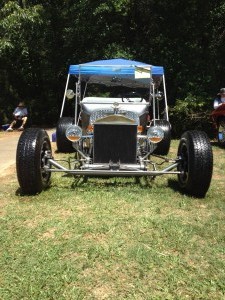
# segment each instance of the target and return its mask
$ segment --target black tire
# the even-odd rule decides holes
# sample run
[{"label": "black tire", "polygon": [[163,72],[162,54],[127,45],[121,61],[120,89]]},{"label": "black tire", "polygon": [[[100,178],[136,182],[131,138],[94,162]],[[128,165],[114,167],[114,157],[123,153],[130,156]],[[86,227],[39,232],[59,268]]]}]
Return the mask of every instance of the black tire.
[{"label": "black tire", "polygon": [[188,131],[183,134],[180,141],[178,149],[178,156],[182,158],[181,162],[178,166],[178,171],[182,171],[182,174],[178,174],[178,179],[180,187],[187,193],[193,196],[201,198],[204,197],[207,192],[210,185],[212,175],[213,167],[213,157],[212,148],[208,137],[206,133],[201,131],[197,131]]},{"label": "black tire", "polygon": [[29,194],[31,195],[39,193],[44,189],[49,186],[50,182],[51,172],[45,172],[43,168],[46,162],[44,158],[45,151],[51,151],[51,145],[49,137],[45,130],[37,128],[27,128],[21,135],[18,142],[16,156],[16,162],[17,176],[20,187],[23,194]]},{"label": "black tire", "polygon": [[218,131],[217,135],[218,143],[221,147],[225,147],[225,117],[221,117],[218,122],[217,127],[218,125]]},{"label": "black tire", "polygon": [[61,118],[60,118],[57,124],[56,131],[56,142],[58,151],[64,153],[69,153],[74,152],[74,150],[72,146],[72,142],[71,142],[67,139],[65,134],[68,127],[73,124],[74,119],[71,117],[63,117]]},{"label": "black tire", "polygon": [[161,142],[157,144],[156,148],[153,153],[155,154],[162,155],[167,155],[169,151],[170,147],[171,139],[171,127],[170,123],[166,120],[162,120],[164,119],[160,120],[156,120],[155,122],[155,125],[159,126],[163,129],[164,133],[164,137],[162,141]]}]

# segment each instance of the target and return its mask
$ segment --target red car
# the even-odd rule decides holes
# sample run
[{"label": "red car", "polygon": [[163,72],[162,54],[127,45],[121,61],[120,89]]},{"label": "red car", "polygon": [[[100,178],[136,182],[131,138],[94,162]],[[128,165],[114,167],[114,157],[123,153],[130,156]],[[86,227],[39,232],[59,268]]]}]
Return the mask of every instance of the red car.
[{"label": "red car", "polygon": [[216,129],[217,133],[217,137],[219,145],[225,147],[225,103],[224,103],[220,105],[212,112],[211,117],[213,121],[214,126]]}]

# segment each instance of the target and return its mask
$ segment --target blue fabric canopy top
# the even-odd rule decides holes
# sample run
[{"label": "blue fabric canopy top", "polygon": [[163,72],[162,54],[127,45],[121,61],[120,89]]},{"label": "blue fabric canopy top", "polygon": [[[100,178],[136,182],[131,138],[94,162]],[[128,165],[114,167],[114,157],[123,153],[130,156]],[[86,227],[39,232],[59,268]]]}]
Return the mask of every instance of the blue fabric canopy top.
[{"label": "blue fabric canopy top", "polygon": [[150,77],[155,78],[158,83],[164,74],[164,68],[160,66],[154,66],[140,62],[124,59],[112,59],[108,60],[103,60],[95,61],[77,65],[70,65],[69,74],[75,75],[76,77],[80,77],[81,81],[84,81],[90,83],[95,83],[102,84],[110,86],[120,86],[135,87],[148,88],[150,83]]}]

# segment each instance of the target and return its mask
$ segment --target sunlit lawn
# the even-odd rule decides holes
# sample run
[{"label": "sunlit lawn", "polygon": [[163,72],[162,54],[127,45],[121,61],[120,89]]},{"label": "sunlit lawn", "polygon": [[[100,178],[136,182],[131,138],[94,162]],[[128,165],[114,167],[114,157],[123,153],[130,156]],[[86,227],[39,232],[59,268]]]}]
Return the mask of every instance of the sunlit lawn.
[{"label": "sunlit lawn", "polygon": [[[224,191],[225,173],[225,150],[213,145],[214,159],[214,171],[212,183],[205,199],[196,199],[182,194],[178,189],[176,176],[163,176],[152,181],[141,179],[139,183],[133,178],[91,178],[86,181],[53,173],[51,188],[36,196],[20,196],[16,175],[3,179],[0,188],[0,237],[0,299],[134,299],[225,299],[225,195]],[[170,157],[176,156],[177,141],[174,140]]]}]

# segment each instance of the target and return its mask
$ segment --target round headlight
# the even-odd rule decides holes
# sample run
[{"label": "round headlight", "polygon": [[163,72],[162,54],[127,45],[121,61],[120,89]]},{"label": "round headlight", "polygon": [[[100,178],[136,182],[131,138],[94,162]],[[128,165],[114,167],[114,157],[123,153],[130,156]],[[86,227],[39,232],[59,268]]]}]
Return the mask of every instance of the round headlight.
[{"label": "round headlight", "polygon": [[164,136],[164,132],[162,128],[158,126],[153,126],[149,128],[147,132],[147,136],[149,140],[153,143],[158,143],[162,140]]},{"label": "round headlight", "polygon": [[66,92],[66,96],[68,99],[72,99],[75,95],[74,91],[70,89],[69,88]]},{"label": "round headlight", "polygon": [[82,136],[82,130],[79,126],[75,125],[73,125],[69,126],[66,130],[66,138],[72,142],[76,142],[80,140]]}]

